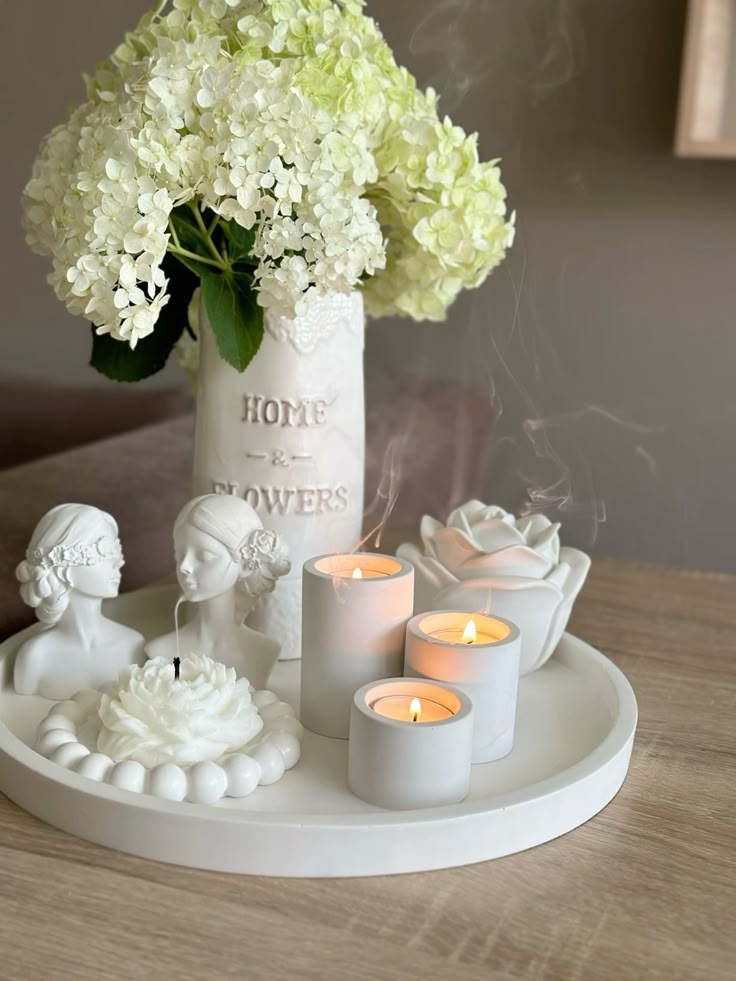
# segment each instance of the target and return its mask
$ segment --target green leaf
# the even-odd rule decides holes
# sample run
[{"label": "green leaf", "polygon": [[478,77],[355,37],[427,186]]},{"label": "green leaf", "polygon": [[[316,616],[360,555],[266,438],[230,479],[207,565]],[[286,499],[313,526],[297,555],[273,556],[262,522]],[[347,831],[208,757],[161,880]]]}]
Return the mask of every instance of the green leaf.
[{"label": "green leaf", "polygon": [[133,382],[149,377],[162,369],[187,323],[187,308],[197,284],[197,277],[167,253],[161,266],[169,280],[168,288],[170,295],[168,302],[163,308],[152,333],[138,342],[134,350],[124,341],[116,340],[109,335],[98,335],[92,325],[92,346],[91,365],[102,374],[113,380],[121,382]]},{"label": "green leaf", "polygon": [[219,226],[227,242],[229,257],[232,263],[250,260],[250,264],[255,264],[251,254],[255,241],[255,228],[247,230],[233,220],[220,222]]},{"label": "green leaf", "polygon": [[252,289],[250,278],[242,275],[223,275],[209,269],[202,277],[202,298],[207,316],[216,341],[217,348],[222,358],[239,372],[244,371],[257,352],[263,339],[263,310],[257,303],[257,293]]}]

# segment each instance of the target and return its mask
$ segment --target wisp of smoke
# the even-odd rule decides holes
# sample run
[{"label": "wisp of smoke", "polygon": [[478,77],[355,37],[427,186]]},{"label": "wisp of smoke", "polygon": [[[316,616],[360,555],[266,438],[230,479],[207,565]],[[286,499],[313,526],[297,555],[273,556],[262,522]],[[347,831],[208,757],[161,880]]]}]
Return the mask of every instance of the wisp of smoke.
[{"label": "wisp of smoke", "polygon": [[441,0],[421,4],[428,9],[415,26],[409,41],[409,52],[420,57],[436,57],[430,75],[431,83],[440,96],[442,109],[450,113],[458,108],[471,90],[481,83],[498,75],[507,92],[515,91],[535,102],[548,93],[569,83],[575,75],[584,51],[584,33],[577,29],[572,0]]},{"label": "wisp of smoke", "polygon": [[[528,270],[522,223],[512,255],[490,286],[496,293],[498,280],[510,286],[512,298],[511,318],[490,317],[499,306],[486,287],[476,292],[464,331],[465,351],[475,375],[484,374],[496,434],[492,480],[494,498],[504,495],[499,484],[510,479],[523,485],[525,498],[510,505],[522,513],[541,511],[575,516],[591,523],[587,539],[593,544],[607,512],[590,465],[592,442],[615,441],[619,452],[632,452],[646,462],[652,479],[656,479],[656,464],[642,437],[657,430],[627,420],[604,406],[584,402],[584,392],[573,393],[569,369],[558,357],[537,305],[533,277]],[[574,113],[574,81],[586,59],[585,38],[578,6],[571,0],[436,0],[415,5],[424,12],[410,36],[409,49],[416,57],[434,59],[425,75],[440,95],[441,108],[452,113],[475,87],[486,81],[492,122],[490,135],[505,161],[535,150],[516,137],[518,117],[557,92],[564,112]],[[392,436],[387,445],[379,489],[367,513],[383,511],[380,519],[355,550],[374,539],[378,546],[384,527],[395,506],[402,480],[402,465],[410,463],[412,475],[417,463],[404,459],[409,446],[413,457],[428,451],[415,436],[412,419],[403,418],[404,434]],[[450,424],[454,426],[452,484],[449,496],[457,504],[462,491],[463,462],[470,454],[471,436],[479,431],[480,421],[458,411]],[[569,261],[561,256],[560,291],[563,287]],[[446,518],[445,499],[433,511],[439,518]],[[577,170],[577,187],[583,187],[582,173]],[[524,201],[514,202],[524,216]],[[569,106],[565,91],[573,96]],[[463,330],[459,322],[452,329]]]},{"label": "wisp of smoke", "polygon": [[404,459],[408,440],[408,433],[404,433],[394,437],[389,441],[384,456],[382,476],[373,501],[366,511],[366,515],[370,515],[383,504],[383,509],[380,520],[363,538],[355,547],[353,551],[361,551],[364,545],[371,541],[376,549],[380,548],[381,537],[398,498],[402,482],[402,463]]},{"label": "wisp of smoke", "polygon": [[490,59],[491,48],[487,46],[483,53],[474,57],[467,40],[474,32],[466,30],[468,15],[479,6],[487,8],[487,3],[482,0],[450,0],[443,0],[432,5],[428,13],[419,21],[412,34],[409,44],[411,53],[422,56],[440,54],[443,63],[440,69],[433,71],[433,86],[441,96],[442,106],[445,111],[452,112],[459,106],[471,88],[485,77]]}]

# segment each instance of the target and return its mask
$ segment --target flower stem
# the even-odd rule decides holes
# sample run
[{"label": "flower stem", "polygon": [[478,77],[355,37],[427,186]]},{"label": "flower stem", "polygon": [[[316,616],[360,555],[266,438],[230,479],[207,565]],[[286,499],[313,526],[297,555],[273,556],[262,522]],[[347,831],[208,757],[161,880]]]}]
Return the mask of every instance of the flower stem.
[{"label": "flower stem", "polygon": [[193,260],[219,269],[224,272],[228,272],[229,268],[224,262],[211,259],[177,246],[169,244],[167,251],[172,254]]},{"label": "flower stem", "polygon": [[230,268],[223,259],[213,242],[210,233],[205,224],[198,205],[193,202],[190,206],[206,244],[213,258],[224,268]]},{"label": "flower stem", "polygon": [[176,249],[181,249],[181,247],[177,232],[174,223],[169,219],[168,223],[168,227],[175,245]]}]

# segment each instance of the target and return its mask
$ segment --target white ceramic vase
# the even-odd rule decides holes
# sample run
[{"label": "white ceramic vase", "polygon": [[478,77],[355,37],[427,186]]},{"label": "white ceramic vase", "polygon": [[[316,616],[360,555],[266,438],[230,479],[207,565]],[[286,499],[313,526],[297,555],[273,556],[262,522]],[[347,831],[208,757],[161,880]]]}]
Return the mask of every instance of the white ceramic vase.
[{"label": "white ceramic vase", "polygon": [[304,561],[319,554],[349,551],[359,543],[363,511],[365,440],[365,419],[363,373],[364,317],[361,294],[312,298],[307,313],[294,320],[267,315],[262,345],[246,371],[240,374],[220,358],[207,321],[200,323],[200,366],[198,379],[193,482],[194,494],[225,493],[241,496],[258,511],[265,525],[285,538],[293,568],[275,592],[265,597],[247,620],[250,626],[282,642],[282,659],[300,657],[301,629],[301,572]]}]

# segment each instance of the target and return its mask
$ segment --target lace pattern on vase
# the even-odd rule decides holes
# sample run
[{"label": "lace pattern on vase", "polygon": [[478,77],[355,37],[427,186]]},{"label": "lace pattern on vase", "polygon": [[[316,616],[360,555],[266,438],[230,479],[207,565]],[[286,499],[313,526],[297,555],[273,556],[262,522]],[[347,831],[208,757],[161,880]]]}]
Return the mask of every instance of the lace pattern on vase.
[{"label": "lace pattern on vase", "polygon": [[353,293],[344,295],[334,295],[311,298],[307,311],[293,320],[268,313],[265,318],[266,328],[276,340],[284,342],[289,341],[300,354],[307,355],[312,353],[320,343],[330,338],[337,329],[344,329],[354,332],[363,328],[363,318],[360,294]]}]

